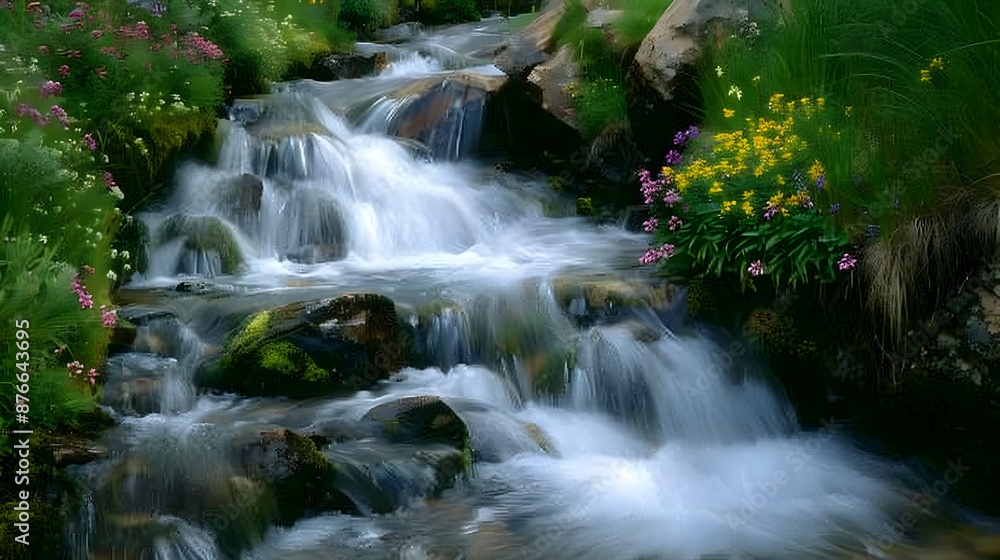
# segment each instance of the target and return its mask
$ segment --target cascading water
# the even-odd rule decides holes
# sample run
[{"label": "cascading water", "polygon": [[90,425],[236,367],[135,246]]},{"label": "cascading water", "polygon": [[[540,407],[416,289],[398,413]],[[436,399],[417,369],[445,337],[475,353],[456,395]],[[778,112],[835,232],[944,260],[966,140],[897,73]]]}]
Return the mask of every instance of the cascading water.
[{"label": "cascading water", "polygon": [[[723,346],[704,336],[663,324],[678,314],[599,295],[618,285],[642,291],[650,284],[631,267],[647,243],[646,237],[572,218],[545,217],[546,190],[540,180],[495,174],[478,164],[430,161],[399,140],[338,114],[301,91],[238,105],[222,128],[224,139],[216,164],[189,164],[180,170],[176,194],[145,218],[154,234],[150,273],[129,289],[148,295],[189,275],[238,286],[219,296],[158,297],[159,316],[139,304],[130,315],[140,326],[132,352],[112,357],[105,402],[122,422],[111,431],[112,459],[72,470],[91,492],[67,538],[80,557],[124,549],[137,558],[188,559],[438,558],[620,560],[643,558],[847,558],[871,545],[905,504],[903,488],[886,463],[854,450],[835,424],[817,432],[802,432],[782,391],[752,368],[733,366]],[[191,378],[199,363],[218,351],[234,315],[294,301],[360,291],[389,294],[414,327],[427,368],[404,368],[392,380],[350,396],[299,401],[197,393]],[[280,427],[315,436],[322,453],[340,467],[341,513],[319,512],[266,531],[262,540],[245,536],[262,501],[250,465],[269,465],[261,441]],[[412,452],[370,430],[364,415],[377,406],[421,395],[440,397],[467,424],[475,462],[473,476],[433,499],[435,449]],[[398,68],[378,78],[342,82],[375,91],[401,79]],[[466,40],[458,31],[443,39],[451,52]],[[391,119],[373,109],[367,119]]]}]

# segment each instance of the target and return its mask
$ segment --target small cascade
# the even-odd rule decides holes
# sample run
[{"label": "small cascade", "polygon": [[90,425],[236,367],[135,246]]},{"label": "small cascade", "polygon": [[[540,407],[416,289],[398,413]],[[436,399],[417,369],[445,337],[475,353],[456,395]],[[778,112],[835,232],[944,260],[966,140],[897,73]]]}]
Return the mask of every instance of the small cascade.
[{"label": "small cascade", "polygon": [[[509,190],[473,187],[462,173],[414,158],[406,147],[386,137],[350,132],[343,121],[325,108],[290,94],[262,112],[253,126],[234,124],[223,144],[216,168],[191,164],[180,171],[180,186],[174,198],[161,212],[144,216],[156,240],[151,257],[151,277],[167,277],[182,274],[234,274],[263,259],[310,265],[352,257],[379,261],[420,252],[458,254],[492,239],[501,225],[541,213],[541,204]],[[318,131],[275,138],[256,132],[266,118],[305,118]]]},{"label": "small cascade", "polygon": [[117,411],[131,415],[143,415],[155,413],[174,414],[189,411],[195,402],[196,392],[192,380],[195,368],[205,355],[206,346],[194,332],[173,317],[153,317],[138,326],[132,352],[113,356],[108,361],[109,379],[104,389],[105,403]]},{"label": "small cascade", "polygon": [[[411,35],[389,50],[391,63],[381,76],[329,83],[301,81],[263,98],[237,102],[222,123],[215,162],[181,165],[172,197],[142,217],[151,230],[150,273],[127,288],[140,296],[121,315],[138,325],[132,351],[109,358],[103,399],[120,423],[109,432],[110,458],[69,469],[85,495],[66,532],[73,559],[118,557],[166,560],[364,558],[481,558],[485,560],[633,560],[639,558],[788,559],[845,557],[879,538],[910,502],[900,467],[861,452],[836,427],[803,431],[782,389],[725,346],[684,326],[683,290],[670,291],[636,266],[649,237],[576,217],[553,218],[543,210],[561,203],[543,179],[469,159],[492,76],[477,55],[494,51],[503,23],[498,18]],[[395,301],[399,332],[415,336],[414,351],[389,378],[350,394],[300,399],[197,392],[192,380],[210,353],[226,348],[223,337],[252,313],[349,293],[383,295]],[[299,356],[270,341],[246,367]],[[226,277],[214,289],[211,280],[190,281],[188,275]],[[470,459],[474,463],[468,478],[454,476]],[[259,314],[265,331],[277,315]],[[177,281],[207,287],[182,291]]]},{"label": "small cascade", "polygon": [[605,411],[657,441],[735,442],[786,436],[794,432],[795,418],[791,407],[763,380],[723,366],[720,359],[721,349],[702,340],[690,338],[681,339],[663,331],[657,340],[643,341],[627,326],[593,327],[582,339],[572,384],[572,403],[576,409]]}]

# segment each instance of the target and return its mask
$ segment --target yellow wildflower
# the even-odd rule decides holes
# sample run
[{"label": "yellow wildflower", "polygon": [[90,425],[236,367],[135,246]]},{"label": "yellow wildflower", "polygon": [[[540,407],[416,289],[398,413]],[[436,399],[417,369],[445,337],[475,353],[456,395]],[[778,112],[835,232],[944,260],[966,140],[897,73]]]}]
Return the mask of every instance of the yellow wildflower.
[{"label": "yellow wildflower", "polygon": [[820,176],[825,175],[825,169],[819,161],[815,161],[809,171],[810,177],[814,183]]},{"label": "yellow wildflower", "polygon": [[721,212],[723,214],[727,214],[732,208],[736,206],[736,201],[724,201],[723,204]]},{"label": "yellow wildflower", "polygon": [[769,109],[774,112],[779,113],[781,112],[782,104],[782,100],[785,95],[778,93],[774,93],[769,100]]},{"label": "yellow wildflower", "polygon": [[921,70],[921,81],[924,82],[930,82],[931,80],[931,75],[930,70]]},{"label": "yellow wildflower", "polygon": [[661,171],[665,177],[669,177],[673,175],[673,171],[672,167],[665,166],[663,167],[662,167]]},{"label": "yellow wildflower", "polygon": [[724,107],[723,111],[724,117],[727,118],[734,116],[735,112],[734,110],[726,109]]},{"label": "yellow wildflower", "polygon": [[714,186],[708,190],[709,194],[715,194],[720,193],[724,190],[718,186]]},{"label": "yellow wildflower", "polygon": [[741,207],[745,214],[749,217],[754,217],[754,211],[753,207],[749,201],[745,201]]},{"label": "yellow wildflower", "polygon": [[749,191],[744,191],[742,197],[743,195],[743,200],[749,200],[755,193],[755,191],[751,190]]},{"label": "yellow wildflower", "polygon": [[943,58],[939,57],[938,57],[932,59],[930,67],[933,69],[944,69],[944,65]]}]

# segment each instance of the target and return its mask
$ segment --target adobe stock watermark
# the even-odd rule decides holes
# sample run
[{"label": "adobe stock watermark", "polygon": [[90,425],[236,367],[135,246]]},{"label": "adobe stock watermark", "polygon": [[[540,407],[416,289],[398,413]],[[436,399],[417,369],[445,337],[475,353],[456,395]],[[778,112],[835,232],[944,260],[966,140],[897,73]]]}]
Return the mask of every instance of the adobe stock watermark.
[{"label": "adobe stock watermark", "polygon": [[920,515],[928,516],[932,515],[931,506],[936,503],[956,485],[960,482],[963,476],[970,471],[971,467],[962,464],[962,459],[947,462],[948,468],[940,478],[914,495],[909,505],[901,515],[892,522],[886,521],[882,527],[884,531],[878,538],[876,545],[884,551],[889,549],[905,539],[907,530],[912,528],[918,521]]},{"label": "adobe stock watermark", "polygon": [[[615,481],[629,468],[624,459],[619,458],[614,461],[609,472],[605,473],[594,485],[588,485],[583,495],[582,505],[572,510],[569,515],[539,533],[528,546],[522,548],[524,560],[537,560],[551,557],[554,546],[557,546],[557,539],[572,529],[578,521],[582,520],[594,505],[598,498],[609,490]],[[557,500],[556,505],[561,505],[562,500]]]},{"label": "adobe stock watermark", "polygon": [[757,481],[756,486],[747,495],[746,490],[740,502],[739,516],[730,513],[725,516],[731,530],[735,532],[741,527],[748,524],[753,517],[766,508],[772,499],[818,454],[823,445],[841,431],[843,427],[833,418],[821,421],[822,428],[811,434],[806,438],[797,442],[796,447],[785,455],[786,468],[780,468],[775,471],[770,478]]}]

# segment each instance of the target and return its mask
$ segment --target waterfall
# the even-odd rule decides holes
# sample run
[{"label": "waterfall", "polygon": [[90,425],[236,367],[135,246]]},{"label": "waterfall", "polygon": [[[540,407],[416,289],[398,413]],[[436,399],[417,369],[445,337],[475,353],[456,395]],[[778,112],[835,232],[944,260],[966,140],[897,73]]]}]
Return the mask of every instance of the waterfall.
[{"label": "waterfall", "polygon": [[[221,124],[215,157],[180,165],[171,197],[142,216],[152,233],[149,273],[129,286],[137,332],[130,351],[110,357],[103,402],[121,422],[109,435],[112,457],[74,473],[88,485],[88,500],[72,521],[74,559],[121,549],[141,558],[207,560],[232,556],[227,539],[243,538],[239,557],[256,560],[322,558],[451,558],[579,560],[633,560],[639,558],[846,558],[878,539],[907,506],[906,470],[856,449],[836,422],[819,430],[802,430],[781,387],[740,353],[684,326],[683,300],[635,265],[649,237],[574,217],[551,218],[544,209],[573,202],[551,191],[542,177],[498,170],[468,155],[482,120],[483,100],[440,80],[448,70],[482,64],[473,54],[498,42],[500,21],[494,19],[417,36],[393,48],[392,64],[381,76],[333,83],[300,82],[262,98],[237,102]],[[377,293],[390,297],[415,336],[416,358],[389,379],[351,394],[307,399],[250,398],[195,389],[194,374],[248,315],[285,304],[349,293]],[[410,397],[434,397],[466,425],[473,475],[442,489],[435,461],[459,453],[447,445],[394,441],[390,426],[365,417],[372,409]],[[297,499],[325,494],[336,507],[302,513],[280,526],[248,502],[281,486],[260,474],[287,476],[288,452],[261,443],[284,429],[311,438],[301,445],[337,466],[323,488],[308,487]],[[193,295],[173,288],[192,275],[220,290]]]}]

